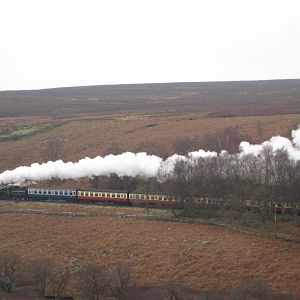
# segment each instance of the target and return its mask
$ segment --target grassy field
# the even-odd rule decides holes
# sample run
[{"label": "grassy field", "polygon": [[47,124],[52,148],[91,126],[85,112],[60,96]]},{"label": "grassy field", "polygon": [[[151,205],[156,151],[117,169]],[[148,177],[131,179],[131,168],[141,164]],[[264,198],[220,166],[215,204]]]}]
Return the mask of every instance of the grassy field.
[{"label": "grassy field", "polygon": [[[300,121],[300,115],[245,116],[241,117],[209,117],[202,113],[179,113],[175,114],[159,113],[120,114],[107,116],[96,115],[77,118],[65,119],[62,125],[56,128],[32,135],[20,140],[4,142],[0,144],[0,171],[11,169],[21,165],[28,165],[32,163],[46,161],[45,152],[48,141],[58,138],[63,141],[62,146],[63,159],[69,161],[76,161],[86,156],[91,157],[110,153],[111,149],[117,144],[121,151],[145,151],[164,156],[172,155],[175,151],[174,143],[177,139],[183,137],[192,137],[197,136],[201,138],[208,133],[213,133],[226,127],[235,127],[240,134],[248,135],[254,141],[259,139],[258,124],[261,124],[261,139],[267,139],[274,135],[288,136],[292,128],[296,128]],[[54,124],[56,120],[42,118],[43,122],[47,121]],[[10,119],[11,128],[18,120],[19,119]],[[41,121],[33,118],[31,127]],[[10,122],[5,122],[8,127]],[[26,120],[29,125],[30,120]]]},{"label": "grassy field", "polygon": [[[178,282],[195,289],[222,290],[236,287],[242,278],[251,277],[260,278],[266,281],[274,291],[300,293],[299,283],[300,275],[298,271],[300,267],[300,244],[291,243],[252,236],[213,226],[152,221],[136,220],[133,215],[143,215],[145,211],[140,209],[93,207],[77,205],[56,205],[51,203],[29,204],[31,205],[1,203],[1,210],[8,208],[21,208],[41,209],[49,211],[64,211],[82,213],[94,211],[94,216],[70,217],[19,213],[1,213],[0,224],[0,251],[8,251],[19,254],[26,259],[47,257],[56,261],[67,263],[92,261],[103,264],[110,268],[121,262],[131,263],[134,268],[134,274],[138,284],[144,286],[150,286],[165,282]],[[121,218],[112,215],[130,213],[131,218]],[[165,211],[151,210],[151,214],[165,214]]]}]

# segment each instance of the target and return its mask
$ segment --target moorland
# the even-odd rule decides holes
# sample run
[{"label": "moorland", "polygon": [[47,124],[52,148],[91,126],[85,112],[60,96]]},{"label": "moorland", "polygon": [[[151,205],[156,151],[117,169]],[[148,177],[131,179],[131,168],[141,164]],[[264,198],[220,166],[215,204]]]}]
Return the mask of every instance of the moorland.
[{"label": "moorland", "polygon": [[[0,91],[0,172],[23,165],[57,159],[76,161],[84,157],[121,153],[125,151],[146,152],[164,157],[177,153],[185,154],[189,151],[200,149],[220,151],[225,148],[232,152],[238,151],[239,142],[243,140],[259,143],[275,135],[290,137],[291,131],[300,124],[300,80],[275,80],[269,81],[201,83],[179,83],[77,87],[27,91]],[[157,214],[171,218],[171,212],[165,210],[124,208],[113,208],[113,213],[107,213],[107,208],[101,207],[46,203],[26,203],[2,202],[0,221],[0,251],[13,253],[27,261],[48,258],[62,264],[94,262],[112,270],[120,262],[128,263],[133,267],[136,285],[150,287],[170,282],[183,285],[191,289],[222,292],[238,288],[241,281],[246,278],[260,278],[273,292],[300,294],[299,287],[300,249],[297,243],[250,235],[220,227],[202,224],[153,221],[135,217]],[[293,223],[293,228],[286,220],[273,226],[268,223],[257,225],[260,229],[266,229],[299,236],[299,223]],[[79,217],[40,213],[44,211],[60,211],[90,214]],[[67,181],[62,185],[77,186],[78,182]],[[90,185],[92,180],[84,179],[79,184]],[[42,183],[47,185],[62,184],[55,181]],[[124,214],[132,217],[119,218]]]}]

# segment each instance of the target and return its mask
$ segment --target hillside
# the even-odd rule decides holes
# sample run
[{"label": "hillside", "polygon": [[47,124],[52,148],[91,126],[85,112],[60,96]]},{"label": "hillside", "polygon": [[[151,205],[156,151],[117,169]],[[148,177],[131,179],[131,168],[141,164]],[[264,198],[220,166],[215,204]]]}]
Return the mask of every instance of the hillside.
[{"label": "hillside", "polygon": [[33,116],[66,116],[91,113],[114,113],[151,110],[156,111],[168,110],[173,111],[190,111],[207,112],[212,116],[255,115],[287,114],[300,112],[300,79],[292,80],[248,81],[240,82],[220,82],[186,83],[141,84],[74,87],[38,90],[18,91],[0,91],[0,117]]},{"label": "hillside", "polygon": [[[212,135],[229,127],[234,130],[244,139],[254,142],[260,142],[276,135],[290,136],[290,131],[300,125],[300,80],[279,80],[273,81],[198,83],[179,83],[76,87],[29,91],[12,91],[0,92],[0,172],[20,166],[51,160],[46,154],[49,141],[60,140],[60,154],[58,158],[73,161],[86,157],[129,151],[139,152],[143,151],[165,157],[171,155],[179,150],[176,144],[181,139],[193,139],[197,141],[189,150],[196,150],[204,147],[208,150],[220,151],[214,144],[206,145],[203,141],[207,135]],[[237,140],[234,145],[237,152]]]}]

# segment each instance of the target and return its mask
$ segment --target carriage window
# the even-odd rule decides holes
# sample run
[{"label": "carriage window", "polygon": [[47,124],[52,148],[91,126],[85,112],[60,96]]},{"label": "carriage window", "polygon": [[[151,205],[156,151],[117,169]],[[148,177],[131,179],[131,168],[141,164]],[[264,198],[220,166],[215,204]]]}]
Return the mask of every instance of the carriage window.
[{"label": "carriage window", "polygon": [[63,192],[61,191],[59,191],[59,195],[63,195]]},{"label": "carriage window", "polygon": [[111,194],[111,197],[115,197],[115,194]]},{"label": "carriage window", "polygon": [[58,195],[58,191],[55,191],[55,195]]},{"label": "carriage window", "polygon": [[37,194],[37,190],[34,190],[34,194]]},{"label": "carriage window", "polygon": [[43,192],[40,190],[37,192],[40,194]]},{"label": "carriage window", "polygon": [[68,192],[66,191],[64,191],[64,195],[68,195]]}]

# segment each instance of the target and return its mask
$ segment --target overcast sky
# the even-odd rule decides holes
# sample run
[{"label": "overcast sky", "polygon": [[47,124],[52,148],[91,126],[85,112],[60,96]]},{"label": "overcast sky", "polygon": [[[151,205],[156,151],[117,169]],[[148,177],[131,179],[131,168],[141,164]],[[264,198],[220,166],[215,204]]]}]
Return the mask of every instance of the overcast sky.
[{"label": "overcast sky", "polygon": [[0,0],[0,90],[15,89],[31,89],[65,86],[129,83],[198,81],[245,80],[284,78],[300,78],[300,0],[159,0],[76,0]]}]

